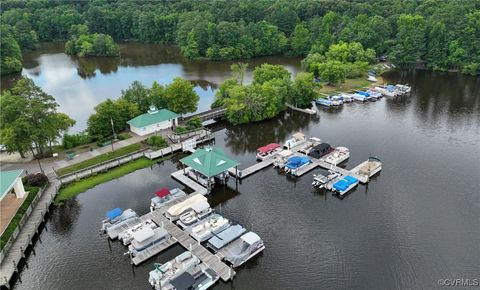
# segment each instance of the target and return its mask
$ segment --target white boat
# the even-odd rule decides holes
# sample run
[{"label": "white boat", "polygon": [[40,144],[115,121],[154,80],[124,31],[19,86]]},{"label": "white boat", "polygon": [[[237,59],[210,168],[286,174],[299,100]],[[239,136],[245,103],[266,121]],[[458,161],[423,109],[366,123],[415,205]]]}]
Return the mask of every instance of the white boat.
[{"label": "white boat", "polygon": [[397,84],[395,86],[401,93],[406,94],[410,93],[411,91],[411,87],[407,85]]},{"label": "white boat", "polygon": [[334,151],[331,153],[325,158],[325,162],[336,166],[336,165],[340,164],[349,158],[349,149],[345,147],[336,147]]},{"label": "white boat", "polygon": [[190,210],[191,210],[192,205],[201,201],[203,201],[207,202],[207,198],[204,196],[200,194],[196,194],[177,204],[172,206],[167,210],[165,214],[167,218],[168,218],[172,221],[175,221],[179,219],[180,215]]},{"label": "white boat", "polygon": [[307,142],[298,149],[298,152],[303,154],[308,155],[310,151],[311,151],[313,147],[321,143],[321,139],[316,137],[311,137]]},{"label": "white boat", "polygon": [[291,138],[286,141],[283,146],[284,149],[290,149],[299,145],[305,142],[306,142],[305,135],[302,133],[298,132],[294,134],[292,134]]},{"label": "white boat", "polygon": [[188,211],[180,215],[177,224],[183,229],[192,225],[200,221],[208,216],[212,213],[212,209],[207,201],[200,201],[191,205],[191,210]]},{"label": "white boat", "polygon": [[110,228],[116,226],[122,225],[123,224],[127,221],[138,217],[138,216],[135,211],[131,210],[133,209],[128,209],[124,211],[119,208],[114,208],[116,209],[111,210],[106,213],[107,218],[102,221],[101,230],[105,232],[106,231]]},{"label": "white boat", "polygon": [[272,156],[273,156],[279,152],[282,151],[282,146],[276,143],[270,143],[270,144],[263,146],[257,149],[257,154],[256,156],[257,160],[261,160],[262,161]]},{"label": "white boat", "polygon": [[122,241],[124,245],[129,245],[133,239],[133,234],[144,228],[149,228],[154,229],[158,227],[158,225],[150,219],[148,219],[122,232],[118,235],[118,239]]},{"label": "white boat", "polygon": [[369,178],[373,176],[382,170],[382,163],[380,159],[376,157],[368,157],[370,158],[366,161],[362,163],[353,169],[352,168],[352,172],[358,175],[365,176]]},{"label": "white boat", "polygon": [[318,187],[319,189],[326,188],[328,183],[333,180],[341,176],[340,175],[340,174],[336,172],[332,171],[329,170],[329,175],[325,176],[321,174],[315,175],[314,173],[314,180],[312,183],[312,184],[314,187]]},{"label": "white boat", "polygon": [[368,81],[373,82],[377,82],[378,81],[376,77],[371,75],[369,75],[367,79]]},{"label": "white boat", "polygon": [[194,226],[188,230],[190,233],[191,237],[200,242],[206,241],[214,235],[224,230],[230,226],[229,220],[217,214],[213,214],[203,222],[198,224]]},{"label": "white boat", "polygon": [[340,180],[336,181],[332,186],[331,190],[338,193],[341,196],[347,193],[354,188],[359,184],[359,180],[351,175],[346,175],[348,176],[343,176]]},{"label": "white boat", "polygon": [[276,155],[273,165],[274,167],[283,168],[284,168],[285,165],[289,157],[293,155],[293,152],[289,150],[283,150]]},{"label": "white boat", "polygon": [[346,102],[353,102],[354,99],[352,94],[342,93],[339,95],[343,97],[343,101]]},{"label": "white boat", "polygon": [[397,95],[396,91],[386,86],[378,86],[374,87],[374,90],[380,93],[385,96],[390,97],[395,97]]},{"label": "white boat", "polygon": [[133,234],[133,238],[128,248],[129,250],[126,254],[130,253],[133,257],[153,246],[168,241],[172,236],[163,228],[159,227],[155,229],[148,228],[144,228],[138,231]]},{"label": "white boat", "polygon": [[231,263],[234,268],[240,266],[253,257],[265,249],[264,243],[260,237],[256,233],[252,232],[248,232],[227,246],[222,250],[222,254],[225,260]]},{"label": "white boat", "polygon": [[171,279],[173,279],[186,272],[191,270],[202,262],[188,250],[167,263],[162,264],[156,263],[154,265],[155,269],[149,272],[149,282],[152,288],[159,290],[164,289],[169,285]]},{"label": "white boat", "polygon": [[161,189],[155,193],[156,196],[151,199],[150,211],[152,212],[152,211],[168,204],[174,200],[178,198],[186,196],[186,193],[179,189],[180,188],[175,188],[170,190],[167,188],[163,188]]},{"label": "white boat", "polygon": [[353,93],[355,94],[352,94],[353,99],[356,101],[364,102],[368,100],[368,97],[364,95],[357,93]]},{"label": "white boat", "polygon": [[333,106],[338,106],[342,105],[344,101],[343,102],[343,97],[340,95],[330,95],[329,97],[328,95],[328,100],[330,100],[331,101]]}]

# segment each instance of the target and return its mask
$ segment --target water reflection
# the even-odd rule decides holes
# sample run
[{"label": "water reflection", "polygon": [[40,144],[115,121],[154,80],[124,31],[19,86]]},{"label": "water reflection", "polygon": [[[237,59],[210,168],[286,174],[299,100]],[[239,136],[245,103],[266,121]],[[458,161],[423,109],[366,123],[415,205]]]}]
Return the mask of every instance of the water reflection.
[{"label": "water reflection", "polygon": [[51,219],[51,223],[54,231],[61,235],[70,235],[73,226],[78,219],[79,214],[80,215],[82,208],[77,199],[78,198],[73,198],[68,200],[63,204],[59,206],[56,206],[54,211],[52,211]]}]

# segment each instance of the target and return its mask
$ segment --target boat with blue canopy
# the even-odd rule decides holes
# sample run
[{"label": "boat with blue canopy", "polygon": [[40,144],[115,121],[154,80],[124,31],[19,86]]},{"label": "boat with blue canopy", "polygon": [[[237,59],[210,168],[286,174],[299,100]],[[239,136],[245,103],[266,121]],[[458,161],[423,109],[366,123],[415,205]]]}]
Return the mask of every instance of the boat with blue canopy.
[{"label": "boat with blue canopy", "polygon": [[107,229],[117,225],[122,224],[128,220],[135,218],[139,217],[138,216],[135,211],[131,210],[133,209],[128,209],[124,211],[120,208],[116,208],[111,210],[106,213],[106,219],[103,220],[101,229],[102,231],[106,231]]},{"label": "boat with blue canopy", "polygon": [[352,189],[359,184],[359,180],[352,176],[348,175],[343,177],[339,180],[334,183],[332,187],[332,190],[339,193],[340,195],[344,195]]},{"label": "boat with blue canopy", "polygon": [[293,156],[288,159],[286,164],[285,165],[285,171],[288,173],[293,173],[300,168],[309,164],[312,162],[310,158],[306,156]]},{"label": "boat with blue canopy", "polygon": [[315,103],[319,105],[326,106],[324,107],[329,107],[333,106],[333,105],[332,101],[324,98],[320,98],[316,100]]}]

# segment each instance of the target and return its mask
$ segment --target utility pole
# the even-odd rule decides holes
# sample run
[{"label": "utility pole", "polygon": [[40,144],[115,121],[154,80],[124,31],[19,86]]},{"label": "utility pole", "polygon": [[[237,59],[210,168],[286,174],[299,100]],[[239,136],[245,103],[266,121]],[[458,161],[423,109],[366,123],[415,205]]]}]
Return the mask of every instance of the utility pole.
[{"label": "utility pole", "polygon": [[43,175],[44,172],[42,167],[41,164],[39,157],[36,158],[41,172]]},{"label": "utility pole", "polygon": [[114,144],[113,146],[114,141],[116,138],[116,134],[114,128],[114,123],[112,118],[110,118],[112,128],[113,136],[111,144],[112,150],[113,153],[114,151]]}]

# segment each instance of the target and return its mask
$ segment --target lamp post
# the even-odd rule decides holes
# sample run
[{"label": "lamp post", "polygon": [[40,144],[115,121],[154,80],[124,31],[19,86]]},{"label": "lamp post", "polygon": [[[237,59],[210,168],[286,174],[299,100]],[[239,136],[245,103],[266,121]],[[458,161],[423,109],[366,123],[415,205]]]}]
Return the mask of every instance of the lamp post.
[{"label": "lamp post", "polygon": [[111,144],[112,148],[112,152],[114,152],[114,144],[113,146],[114,141],[116,138],[116,134],[114,129],[114,125],[113,118],[110,118],[112,129],[113,134],[113,138]]}]

